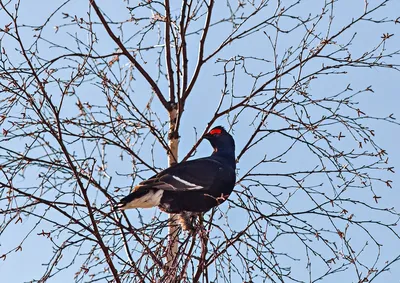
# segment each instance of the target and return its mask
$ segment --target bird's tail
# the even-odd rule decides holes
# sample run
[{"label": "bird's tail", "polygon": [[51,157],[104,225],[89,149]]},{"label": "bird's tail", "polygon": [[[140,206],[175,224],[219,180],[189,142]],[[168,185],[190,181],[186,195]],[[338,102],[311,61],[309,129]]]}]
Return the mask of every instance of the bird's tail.
[{"label": "bird's tail", "polygon": [[143,189],[139,190],[136,190],[127,196],[121,199],[119,203],[116,205],[116,209],[122,210],[136,208],[148,208],[157,206],[161,203],[160,202],[163,192],[162,190],[150,189]]},{"label": "bird's tail", "polygon": [[116,209],[114,210],[125,210],[127,207],[126,206],[128,202],[125,200],[126,198],[125,196],[124,198],[120,200],[114,208]]}]

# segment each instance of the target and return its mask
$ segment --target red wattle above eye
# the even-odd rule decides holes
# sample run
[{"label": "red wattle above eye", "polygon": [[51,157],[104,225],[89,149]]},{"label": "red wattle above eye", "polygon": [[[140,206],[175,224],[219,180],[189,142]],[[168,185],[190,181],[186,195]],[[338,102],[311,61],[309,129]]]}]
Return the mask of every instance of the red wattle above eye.
[{"label": "red wattle above eye", "polygon": [[214,129],[210,131],[209,134],[213,135],[217,134],[221,134],[222,130],[221,132],[221,129]]}]

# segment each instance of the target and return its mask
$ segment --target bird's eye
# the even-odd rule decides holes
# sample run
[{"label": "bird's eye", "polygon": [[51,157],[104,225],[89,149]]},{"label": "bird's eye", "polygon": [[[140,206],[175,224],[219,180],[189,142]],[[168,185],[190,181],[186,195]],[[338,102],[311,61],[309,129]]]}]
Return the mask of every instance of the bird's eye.
[{"label": "bird's eye", "polygon": [[214,135],[221,134],[222,130],[221,132],[221,129],[214,129],[209,132],[210,135]]}]

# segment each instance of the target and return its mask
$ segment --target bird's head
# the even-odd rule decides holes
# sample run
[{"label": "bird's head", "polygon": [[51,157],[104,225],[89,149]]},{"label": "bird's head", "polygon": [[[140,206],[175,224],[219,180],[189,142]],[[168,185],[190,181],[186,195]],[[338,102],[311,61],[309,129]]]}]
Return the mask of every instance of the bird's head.
[{"label": "bird's head", "polygon": [[214,149],[214,154],[223,155],[229,155],[234,157],[235,151],[235,145],[233,137],[221,126],[217,126],[204,135],[204,138],[208,140],[211,144]]}]

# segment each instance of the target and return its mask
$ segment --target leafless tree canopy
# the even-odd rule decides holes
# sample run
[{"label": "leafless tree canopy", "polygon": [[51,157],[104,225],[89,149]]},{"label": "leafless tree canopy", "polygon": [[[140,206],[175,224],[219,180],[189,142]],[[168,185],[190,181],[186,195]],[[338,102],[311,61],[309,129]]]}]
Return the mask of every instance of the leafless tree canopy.
[{"label": "leafless tree canopy", "polygon": [[[26,275],[34,282],[43,282],[49,279],[82,282],[165,282],[173,277],[182,282],[296,282],[337,281],[344,276],[351,282],[366,282],[381,277],[400,260],[400,253],[388,245],[388,238],[399,247],[398,212],[382,204],[382,195],[390,191],[392,169],[386,151],[377,144],[370,122],[397,123],[390,112],[376,118],[358,104],[375,90],[366,80],[353,86],[354,74],[380,69],[384,72],[399,72],[400,50],[393,31],[400,20],[389,16],[397,0],[356,1],[334,0],[317,1],[267,0],[127,1],[0,1],[0,225],[0,257],[6,264],[10,258],[27,257],[41,275]],[[198,151],[202,137],[211,127],[223,124],[235,136],[238,166],[236,187],[228,202],[208,213],[200,221],[207,232],[195,235],[179,232],[178,252],[172,264],[166,265],[165,260],[172,238],[168,239],[167,216],[158,210],[115,211],[112,206],[136,184],[151,175],[172,163],[192,157]],[[37,240],[40,256],[25,252],[24,246]],[[371,36],[365,36],[365,30],[371,30]]]}]

